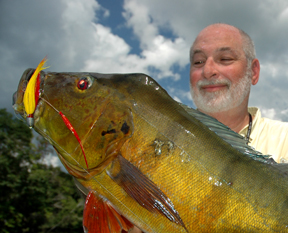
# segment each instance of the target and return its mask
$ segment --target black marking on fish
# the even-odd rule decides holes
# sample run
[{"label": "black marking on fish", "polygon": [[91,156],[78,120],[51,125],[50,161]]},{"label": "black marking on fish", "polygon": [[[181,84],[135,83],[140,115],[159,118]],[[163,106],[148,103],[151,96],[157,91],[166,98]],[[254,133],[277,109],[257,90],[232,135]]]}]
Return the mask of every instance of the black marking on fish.
[{"label": "black marking on fish", "polygon": [[110,129],[112,130],[102,131],[101,135],[104,136],[107,134],[111,134],[116,133],[116,130],[114,129]]},{"label": "black marking on fish", "polygon": [[124,122],[121,128],[121,131],[125,134],[127,134],[128,133],[130,128],[127,124],[128,123]]},{"label": "black marking on fish", "polygon": [[127,194],[140,204],[140,206],[146,209],[151,212],[160,214],[164,216],[173,222],[180,225],[188,232],[188,231],[173,204],[169,198],[150,180],[135,166],[120,155],[119,154],[115,160],[114,160],[110,169],[106,171],[109,176],[120,186],[124,189]]}]

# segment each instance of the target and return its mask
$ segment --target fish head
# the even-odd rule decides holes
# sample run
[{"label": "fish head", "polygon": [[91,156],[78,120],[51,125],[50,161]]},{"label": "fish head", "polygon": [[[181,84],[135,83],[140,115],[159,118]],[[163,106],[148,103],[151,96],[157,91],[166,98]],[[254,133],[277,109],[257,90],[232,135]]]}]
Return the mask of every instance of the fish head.
[{"label": "fish head", "polygon": [[[53,145],[57,152],[61,161],[72,175],[85,177],[94,173],[101,172],[118,153],[120,148],[127,139],[131,137],[133,130],[132,114],[129,105],[131,104],[126,87],[122,85],[122,91],[115,87],[117,80],[123,80],[123,75],[104,74],[92,73],[65,73],[47,72],[41,71],[40,76],[39,99],[33,114],[33,128]],[[35,69],[27,69],[23,74],[19,84],[17,92],[13,96],[13,107],[16,113],[20,114],[23,118],[27,117],[23,100],[27,84]],[[84,151],[87,159],[86,165],[85,160]]]}]

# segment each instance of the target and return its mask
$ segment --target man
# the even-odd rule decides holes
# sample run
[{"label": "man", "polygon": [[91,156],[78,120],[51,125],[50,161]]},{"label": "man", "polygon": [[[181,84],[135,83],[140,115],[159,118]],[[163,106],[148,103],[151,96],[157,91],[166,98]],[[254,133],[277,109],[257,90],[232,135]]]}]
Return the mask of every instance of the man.
[{"label": "man", "polygon": [[199,33],[192,46],[190,52],[190,60],[191,64],[190,71],[190,79],[191,95],[198,110],[215,118],[235,131],[246,137],[250,145],[262,153],[271,155],[276,162],[288,162],[288,123],[270,120],[262,117],[259,109],[255,108],[248,108],[248,103],[251,85],[256,85],[259,79],[260,67],[258,59],[256,59],[254,46],[250,37],[243,31],[230,25],[218,23],[208,26]]},{"label": "man", "polygon": [[[236,132],[246,137],[250,120],[249,113],[252,115],[251,127],[251,133],[249,137],[249,144],[264,154],[271,154],[276,162],[288,162],[288,124],[263,118],[261,116],[260,110],[256,108],[248,108],[248,103],[251,84],[256,85],[259,79],[260,67],[258,59],[256,59],[254,46],[250,37],[244,32],[232,26],[224,24],[213,24],[202,30],[197,37],[192,46],[190,52],[190,60],[191,64],[190,71],[190,78],[191,94],[195,104],[200,111],[213,117],[229,127]],[[142,233],[135,226],[131,233]]]}]

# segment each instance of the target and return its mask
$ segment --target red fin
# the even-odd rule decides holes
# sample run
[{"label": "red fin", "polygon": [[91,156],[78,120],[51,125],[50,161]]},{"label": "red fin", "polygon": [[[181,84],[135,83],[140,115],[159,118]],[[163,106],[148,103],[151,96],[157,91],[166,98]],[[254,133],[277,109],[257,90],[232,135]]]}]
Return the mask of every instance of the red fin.
[{"label": "red fin", "polygon": [[87,196],[83,216],[83,227],[85,233],[111,233],[109,232],[117,233],[126,232],[133,227],[133,224],[128,221],[125,217],[121,215],[112,207],[108,201],[106,201],[99,197],[95,196],[93,191],[90,191]]},{"label": "red fin", "polygon": [[178,213],[175,209],[173,204],[169,198],[150,180],[137,168],[132,164],[120,155],[116,157],[118,158],[113,161],[113,165],[107,173],[115,182],[125,190],[125,192],[142,206],[151,212],[158,213],[163,215],[171,221],[182,226],[187,230],[183,222]]}]

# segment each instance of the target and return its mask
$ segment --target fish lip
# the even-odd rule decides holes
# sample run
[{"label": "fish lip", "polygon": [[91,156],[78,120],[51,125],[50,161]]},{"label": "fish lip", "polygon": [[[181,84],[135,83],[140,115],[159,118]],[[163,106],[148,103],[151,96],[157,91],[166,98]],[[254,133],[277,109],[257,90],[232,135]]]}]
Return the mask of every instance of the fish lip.
[{"label": "fish lip", "polygon": [[12,97],[12,106],[14,106],[16,102],[17,96],[17,91],[15,92],[14,93]]},{"label": "fish lip", "polygon": [[35,70],[36,69],[28,68],[23,73],[19,82],[17,91],[13,94],[12,100],[13,108],[15,112],[15,113],[21,115],[24,119],[25,112],[23,100],[24,96],[27,86],[28,82],[30,79]]}]

